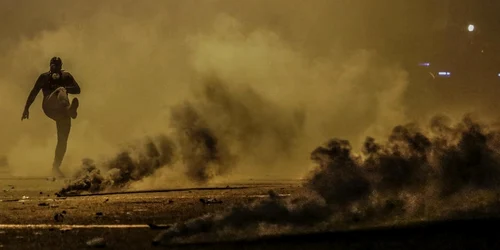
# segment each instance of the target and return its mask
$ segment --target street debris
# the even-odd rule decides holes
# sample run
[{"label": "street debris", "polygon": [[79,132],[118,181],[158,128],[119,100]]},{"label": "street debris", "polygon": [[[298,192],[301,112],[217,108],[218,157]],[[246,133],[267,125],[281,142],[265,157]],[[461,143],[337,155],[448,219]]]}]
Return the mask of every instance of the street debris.
[{"label": "street debris", "polygon": [[64,228],[60,228],[60,232],[63,233],[73,230],[73,228],[69,227],[62,227]]},{"label": "street debris", "polygon": [[99,237],[92,239],[86,242],[87,246],[92,247],[100,248],[105,247],[106,247],[106,243],[104,239],[105,238]]},{"label": "street debris", "polygon": [[222,202],[222,201],[215,198],[207,198],[209,199],[200,198],[200,202],[204,204],[204,205],[217,204],[221,204]]},{"label": "street debris", "polygon": [[64,219],[64,215],[61,213],[56,213],[54,216],[54,220],[57,222],[62,222]]},{"label": "street debris", "polygon": [[150,224],[147,225],[151,228],[149,229],[156,230],[160,230],[167,229],[171,227],[171,225],[163,225],[150,223]]},{"label": "street debris", "polygon": [[97,212],[95,215],[95,219],[101,219],[102,218],[104,214],[101,212]]}]

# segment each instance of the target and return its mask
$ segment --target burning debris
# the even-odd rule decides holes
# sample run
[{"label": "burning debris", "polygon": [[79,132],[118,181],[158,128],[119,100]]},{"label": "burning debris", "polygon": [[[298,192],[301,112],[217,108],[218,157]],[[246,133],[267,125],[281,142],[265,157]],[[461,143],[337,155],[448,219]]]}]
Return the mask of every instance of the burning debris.
[{"label": "burning debris", "polygon": [[[465,190],[495,190],[500,184],[500,132],[478,123],[467,116],[458,125],[450,126],[442,116],[432,119],[429,131],[426,133],[413,124],[395,127],[386,143],[378,143],[372,138],[368,137],[359,155],[353,153],[349,141],[335,139],[331,140],[324,146],[319,147],[311,153],[311,158],[318,166],[311,174],[305,186],[318,196],[313,196],[278,199],[274,192],[270,192],[269,198],[248,206],[236,206],[222,214],[209,214],[174,225],[157,236],[152,244],[170,241],[177,237],[187,237],[202,233],[221,231],[225,229],[244,230],[263,224],[283,226],[305,227],[333,221],[332,217],[356,221],[408,213],[407,207],[415,206],[415,202],[425,205],[426,199],[433,199],[434,193],[439,198],[446,198]],[[426,197],[421,199],[415,197]]]}]

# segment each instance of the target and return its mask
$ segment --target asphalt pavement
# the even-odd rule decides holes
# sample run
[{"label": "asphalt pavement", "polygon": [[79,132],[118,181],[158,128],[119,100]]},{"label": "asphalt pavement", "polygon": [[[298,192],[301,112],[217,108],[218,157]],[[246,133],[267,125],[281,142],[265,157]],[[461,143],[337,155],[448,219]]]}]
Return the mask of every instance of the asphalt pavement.
[{"label": "asphalt pavement", "polygon": [[301,192],[300,183],[296,182],[278,183],[263,183],[251,182],[203,188],[198,187],[169,190],[137,190],[129,192],[113,192],[96,195],[85,195],[73,197],[59,197],[55,194],[64,184],[64,180],[54,180],[50,178],[0,178],[0,246],[4,249],[77,249],[88,247],[89,240],[102,238],[108,248],[133,249],[144,247],[152,247],[152,239],[158,235],[160,228],[209,213],[216,213],[234,205],[248,203],[267,198],[269,190],[273,190],[284,196],[288,196],[292,193]]},{"label": "asphalt pavement", "polygon": [[194,237],[159,245],[152,242],[163,231],[175,223],[208,214],[224,211],[235,205],[248,204],[268,197],[268,193],[270,189],[283,197],[303,195],[304,190],[298,181],[260,183],[255,181],[228,184],[217,187],[201,188],[197,187],[172,190],[142,190],[130,192],[119,192],[69,197],[58,197],[54,194],[64,185],[63,181],[38,178],[0,178],[0,249],[87,249],[96,248],[121,249],[299,249],[499,249],[500,243],[498,225],[499,219],[494,218],[423,222],[404,225],[369,228],[353,230],[326,230],[315,232],[260,235],[241,233],[237,236],[228,231],[225,235],[202,234]]}]

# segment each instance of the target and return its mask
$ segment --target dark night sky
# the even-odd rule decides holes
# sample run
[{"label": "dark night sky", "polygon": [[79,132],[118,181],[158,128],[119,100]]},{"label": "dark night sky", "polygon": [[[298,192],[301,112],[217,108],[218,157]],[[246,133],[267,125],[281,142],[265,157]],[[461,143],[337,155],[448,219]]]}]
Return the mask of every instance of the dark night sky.
[{"label": "dark night sky", "polygon": [[[242,18],[245,18],[244,10],[250,8],[260,9],[260,14],[254,13],[247,17],[250,21],[259,25],[257,19],[261,18],[263,23],[274,25],[285,36],[300,43],[313,44],[321,51],[326,47],[331,46],[334,37],[342,36],[342,44],[347,47],[356,48],[373,48],[395,56],[404,54],[409,57],[408,52],[426,51],[434,49],[436,45],[444,40],[464,33],[467,23],[471,22],[475,24],[485,40],[492,44],[500,43],[500,19],[498,15],[500,8],[500,1],[492,0],[411,0],[407,1],[395,0],[379,0],[375,1],[365,0],[338,1],[318,0],[311,1],[307,4],[309,9],[300,9],[286,1],[264,1],[256,0],[237,5],[231,0],[226,5],[223,0],[218,3],[217,7],[222,12],[235,13]],[[67,20],[87,19],[93,12],[93,5],[81,2],[68,4],[64,1],[49,0],[42,5],[28,1],[1,1],[0,6],[0,14],[2,18],[0,29],[9,30],[8,34],[1,34],[3,38],[16,39],[22,36],[29,37],[37,34],[43,30],[56,28]],[[309,26],[306,31],[293,33],[294,27],[302,25]],[[162,6],[168,9],[176,8],[175,1],[168,5]],[[314,12],[318,13],[316,19],[312,20],[310,15]],[[318,23],[332,23],[332,26],[316,25]],[[59,6],[54,11],[51,6]],[[8,15],[14,11],[17,15]],[[134,13],[126,13],[132,17]],[[119,1],[114,4],[124,3]],[[77,8],[77,12],[71,10]],[[15,23],[15,29],[11,28]],[[103,3],[94,2],[98,5]]]}]

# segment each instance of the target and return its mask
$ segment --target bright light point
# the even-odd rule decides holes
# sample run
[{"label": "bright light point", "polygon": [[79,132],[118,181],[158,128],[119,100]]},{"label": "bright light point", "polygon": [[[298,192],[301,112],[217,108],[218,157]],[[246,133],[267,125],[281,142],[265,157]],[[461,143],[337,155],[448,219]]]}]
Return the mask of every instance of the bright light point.
[{"label": "bright light point", "polygon": [[475,30],[475,26],[471,24],[468,26],[468,31],[471,32],[473,32]]},{"label": "bright light point", "polygon": [[425,67],[429,67],[430,65],[430,63],[428,62],[422,62],[424,63],[419,63],[419,65]]}]

